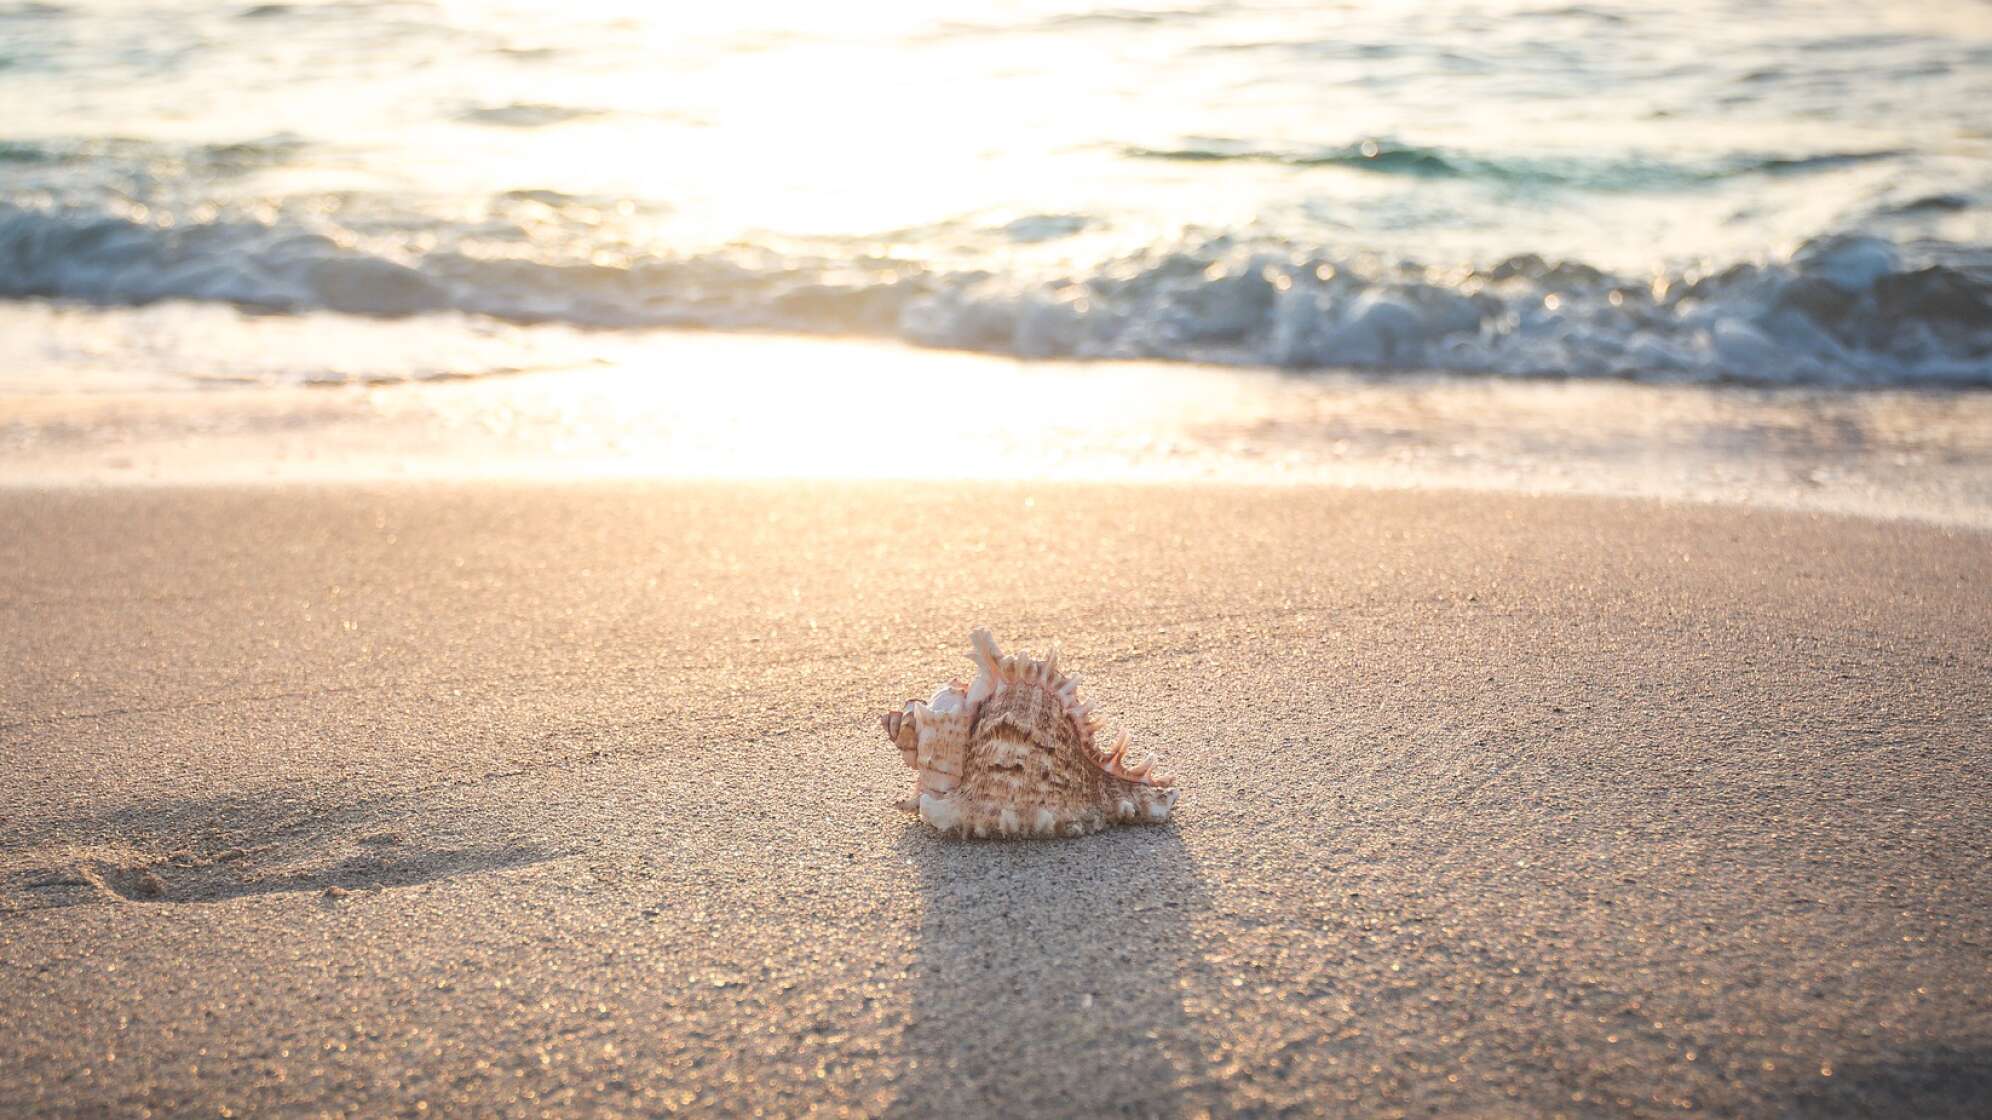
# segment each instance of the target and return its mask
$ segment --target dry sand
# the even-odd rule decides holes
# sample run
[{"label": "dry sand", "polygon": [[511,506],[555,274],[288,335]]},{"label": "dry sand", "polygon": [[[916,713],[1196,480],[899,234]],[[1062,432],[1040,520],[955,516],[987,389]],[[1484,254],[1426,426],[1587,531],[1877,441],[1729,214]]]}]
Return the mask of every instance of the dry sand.
[{"label": "dry sand", "polygon": [[[659,485],[11,490],[0,510],[0,1114],[852,1112],[896,1114],[1983,1115],[1992,1096],[1992,538],[1959,529],[1620,500],[1316,489]],[[1049,844],[941,843],[889,807],[910,780],[874,724],[877,712],[958,672],[971,623],[1032,648],[1058,637],[1106,710],[1180,773],[1187,792],[1172,825]]]}]

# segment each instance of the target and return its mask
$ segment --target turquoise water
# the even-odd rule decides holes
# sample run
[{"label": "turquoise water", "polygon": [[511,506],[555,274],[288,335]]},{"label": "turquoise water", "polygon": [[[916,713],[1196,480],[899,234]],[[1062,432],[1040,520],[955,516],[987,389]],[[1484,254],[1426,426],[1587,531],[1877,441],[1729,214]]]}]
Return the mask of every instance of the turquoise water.
[{"label": "turquoise water", "polygon": [[[269,348],[269,316],[364,317],[370,344],[391,353],[393,331],[577,336],[669,326],[858,334],[1031,357],[1152,358],[1269,365],[1827,384],[1992,383],[1992,8],[1976,0],[1885,6],[1798,2],[1219,4],[1105,7],[1077,3],[723,4],[693,13],[625,0],[524,3],[216,3],[0,2],[0,296],[21,311],[52,300],[101,325],[102,346],[285,377],[319,369],[311,348]],[[34,354],[51,382],[72,366],[63,340]],[[445,360],[407,366],[407,376],[460,371]]]}]

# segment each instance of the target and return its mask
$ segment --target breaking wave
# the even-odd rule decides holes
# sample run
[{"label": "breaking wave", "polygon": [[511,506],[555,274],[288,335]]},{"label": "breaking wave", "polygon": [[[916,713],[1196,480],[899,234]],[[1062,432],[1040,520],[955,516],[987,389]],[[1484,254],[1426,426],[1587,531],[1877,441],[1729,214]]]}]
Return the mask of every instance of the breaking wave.
[{"label": "breaking wave", "polygon": [[452,312],[612,329],[668,326],[832,332],[896,338],[923,345],[1040,358],[1159,359],[1314,368],[1340,367],[1542,376],[1617,377],[1866,386],[1907,383],[1992,386],[1992,267],[1966,250],[1852,234],[1816,238],[1785,259],[1644,276],[1615,275],[1581,263],[1522,256],[1482,267],[1441,270],[1339,257],[1318,248],[1214,236],[1114,259],[1066,276],[1027,276],[940,268],[859,252],[805,256],[763,250],[599,261],[493,257],[466,246],[376,251],[279,221],[220,220],[161,225],[130,214],[0,204],[0,296],[130,305],[172,300],[215,301],[276,312],[324,310],[383,317]]}]

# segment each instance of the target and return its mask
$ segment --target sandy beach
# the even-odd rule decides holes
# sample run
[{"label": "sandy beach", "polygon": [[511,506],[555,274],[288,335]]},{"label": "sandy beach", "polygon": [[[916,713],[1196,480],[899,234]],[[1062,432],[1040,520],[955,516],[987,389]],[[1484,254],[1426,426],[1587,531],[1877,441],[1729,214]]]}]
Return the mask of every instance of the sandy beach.
[{"label": "sandy beach", "polygon": [[[1971,529],[1687,503],[1315,487],[597,483],[480,483],[16,488],[0,494],[0,1092],[5,1115],[532,1114],[1735,1115],[1968,1116],[1992,1098],[1992,771],[1992,540]],[[969,626],[1036,649],[1056,637],[1105,709],[1180,773],[1186,793],[1171,825],[1048,844],[942,843],[890,807],[909,782],[875,715],[961,671]]]}]

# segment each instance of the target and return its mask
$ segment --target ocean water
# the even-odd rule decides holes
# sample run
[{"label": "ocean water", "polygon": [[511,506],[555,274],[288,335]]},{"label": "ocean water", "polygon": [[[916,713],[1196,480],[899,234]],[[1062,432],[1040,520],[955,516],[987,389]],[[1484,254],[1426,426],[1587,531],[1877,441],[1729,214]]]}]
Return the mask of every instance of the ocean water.
[{"label": "ocean water", "polygon": [[1976,0],[1890,4],[1757,0],[1126,4],[1020,2],[647,4],[632,0],[346,0],[232,4],[203,0],[0,0],[0,366],[12,388],[82,384],[93,369],[141,367],[174,382],[430,377],[585,361],[663,328],[819,332],[1036,358],[1135,359],[1272,366],[1820,385],[1992,385],[1992,5]]}]

